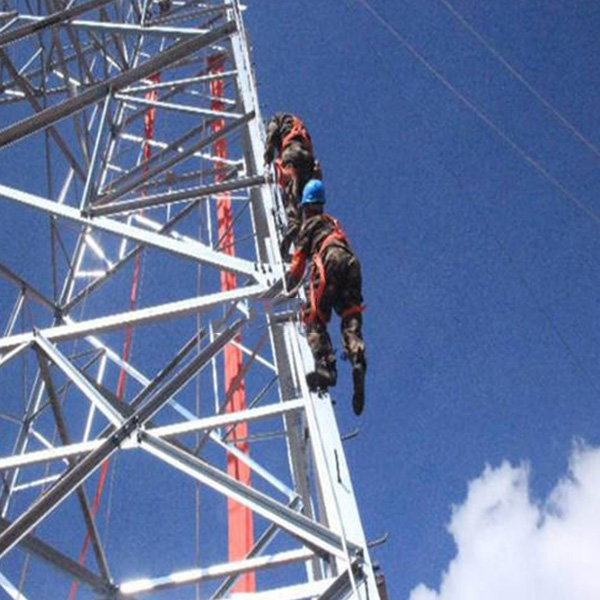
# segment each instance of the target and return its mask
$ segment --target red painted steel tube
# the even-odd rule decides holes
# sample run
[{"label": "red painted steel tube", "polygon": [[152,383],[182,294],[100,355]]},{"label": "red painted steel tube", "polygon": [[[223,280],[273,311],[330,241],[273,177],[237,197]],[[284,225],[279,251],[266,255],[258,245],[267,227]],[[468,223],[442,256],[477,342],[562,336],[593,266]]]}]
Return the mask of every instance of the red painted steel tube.
[{"label": "red painted steel tube", "polygon": [[[254,546],[252,510],[228,498],[228,545],[229,561],[243,560]],[[227,412],[244,410],[246,406],[244,379],[238,381],[243,362],[241,349],[233,344],[228,344],[224,349],[224,381],[226,394],[230,394],[230,398],[225,408]],[[233,223],[230,193],[220,193],[217,202],[218,239],[226,254],[235,255]],[[245,484],[251,485],[250,468],[233,454],[227,453],[227,473]],[[225,111],[225,105],[222,100],[225,90],[225,79],[215,79],[210,82],[211,108],[216,111]],[[248,428],[246,423],[241,423],[230,432],[228,441],[233,442],[238,449],[245,453],[249,453],[248,441],[235,441],[247,439]],[[232,591],[240,593],[256,591],[255,574],[251,572],[240,576]],[[236,277],[234,273],[221,271],[221,290],[226,291],[236,288]],[[222,138],[213,143],[213,154],[219,158],[227,158],[228,149],[226,140]],[[208,65],[211,73],[223,72],[223,64],[219,55],[214,55],[209,58]],[[223,164],[215,162],[215,184],[223,181]],[[212,126],[213,133],[223,129],[224,119],[217,119]],[[234,340],[242,341],[239,334]]]}]

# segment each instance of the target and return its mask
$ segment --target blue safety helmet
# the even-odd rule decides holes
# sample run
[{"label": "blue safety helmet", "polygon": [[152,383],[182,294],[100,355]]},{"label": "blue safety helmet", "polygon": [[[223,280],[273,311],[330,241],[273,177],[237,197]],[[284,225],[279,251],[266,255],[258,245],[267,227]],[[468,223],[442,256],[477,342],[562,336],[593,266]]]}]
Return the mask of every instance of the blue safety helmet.
[{"label": "blue safety helmet", "polygon": [[303,190],[301,202],[300,201],[301,206],[320,204],[325,204],[326,200],[324,187],[322,181],[315,179],[310,179],[305,186]]}]

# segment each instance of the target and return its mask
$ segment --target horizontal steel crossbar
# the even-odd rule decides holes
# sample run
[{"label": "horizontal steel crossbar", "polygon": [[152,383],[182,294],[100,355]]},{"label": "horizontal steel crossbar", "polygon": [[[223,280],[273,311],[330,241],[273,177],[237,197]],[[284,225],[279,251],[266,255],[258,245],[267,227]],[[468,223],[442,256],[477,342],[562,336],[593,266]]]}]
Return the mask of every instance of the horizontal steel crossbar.
[{"label": "horizontal steel crossbar", "polygon": [[[57,12],[45,17],[41,18],[37,21],[6,32],[0,35],[0,47],[5,46],[17,40],[39,32],[46,28],[63,23],[67,20],[91,10],[104,6],[115,0],[92,0],[92,1]],[[21,19],[21,14],[16,16]]]},{"label": "horizontal steel crossbar", "polygon": [[[39,331],[48,341],[57,342],[119,329],[128,326],[133,327],[152,322],[184,316],[210,308],[226,302],[231,302],[265,295],[269,290],[261,285],[256,285],[225,292],[216,293],[181,301],[126,312],[79,322],[51,327]],[[10,350],[22,344],[34,341],[36,333],[32,332],[19,334],[0,339],[0,353]]]},{"label": "horizontal steel crossbar", "polygon": [[119,214],[137,211],[141,209],[150,208],[187,201],[197,200],[209,196],[218,194],[247,188],[264,184],[266,181],[265,175],[255,175],[212,185],[200,186],[163,194],[158,194],[151,196],[144,196],[136,199],[119,202],[96,207],[90,207],[89,212],[92,216],[109,215],[119,213]]},{"label": "horizontal steel crossbar", "polygon": [[108,458],[119,449],[121,443],[139,431],[140,427],[155,415],[201,368],[237,334],[244,321],[239,319],[200,352],[191,362],[154,393],[141,407],[136,410],[93,451],[69,470],[48,490],[0,534],[0,557],[2,557],[43,520],[72,493]]},{"label": "horizontal steel crossbar", "polygon": [[206,580],[239,574],[260,569],[272,568],[309,560],[313,557],[314,553],[302,547],[301,549],[285,551],[274,555],[259,556],[240,561],[217,564],[208,567],[191,569],[186,571],[175,572],[169,575],[152,579],[134,580],[123,582],[118,588],[124,594],[157,591],[201,582]]},{"label": "horizontal steel crossbar", "polygon": [[180,241],[170,236],[140,228],[105,217],[87,217],[78,209],[60,204],[56,202],[6,186],[0,184],[0,195],[9,199],[59,217],[68,219],[94,229],[98,229],[176,254],[244,275],[250,276],[257,281],[264,281],[265,277],[256,263],[217,251],[195,240]]},{"label": "horizontal steel crossbar", "polygon": [[[176,43],[139,66],[133,68],[84,90],[81,94],[56,105],[47,108],[19,122],[0,131],[0,148],[21,139],[82,110],[104,99],[109,93],[114,93],[139,80],[147,77],[169,66],[203,48],[235,32],[236,28],[235,22],[230,21],[206,34]],[[31,24],[26,27],[33,27],[38,24]]]},{"label": "horizontal steel crossbar", "polygon": [[[159,437],[167,437],[210,430],[220,427],[231,426],[241,422],[250,422],[269,418],[290,412],[295,412],[304,409],[304,400],[300,399],[263,407],[228,413],[165,426],[149,428],[148,431]],[[101,444],[103,440],[92,440],[87,442],[75,443],[65,446],[8,457],[0,458],[0,471],[12,468],[38,464],[53,460],[60,460],[91,452]],[[129,446],[125,444],[122,448],[137,447],[136,445]]]}]

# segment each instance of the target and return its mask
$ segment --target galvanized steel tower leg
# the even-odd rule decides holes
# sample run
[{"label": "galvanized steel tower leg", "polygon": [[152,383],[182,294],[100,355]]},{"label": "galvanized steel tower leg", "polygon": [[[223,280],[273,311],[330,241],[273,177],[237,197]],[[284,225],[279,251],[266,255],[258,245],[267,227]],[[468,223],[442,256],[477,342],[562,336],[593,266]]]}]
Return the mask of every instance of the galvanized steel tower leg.
[{"label": "galvanized steel tower leg", "polygon": [[[261,166],[264,134],[241,10],[238,0],[100,0],[36,3],[5,1],[0,12],[0,244],[0,446],[0,589],[27,598],[90,598],[181,597],[185,588],[197,598],[267,598],[376,599],[376,582],[330,397],[310,394],[304,378],[313,361],[297,315],[298,301],[282,297],[284,267],[278,250],[285,213]],[[242,509],[245,541],[238,543],[236,520],[228,519],[228,506]],[[89,538],[93,550],[88,557],[82,546]]]}]

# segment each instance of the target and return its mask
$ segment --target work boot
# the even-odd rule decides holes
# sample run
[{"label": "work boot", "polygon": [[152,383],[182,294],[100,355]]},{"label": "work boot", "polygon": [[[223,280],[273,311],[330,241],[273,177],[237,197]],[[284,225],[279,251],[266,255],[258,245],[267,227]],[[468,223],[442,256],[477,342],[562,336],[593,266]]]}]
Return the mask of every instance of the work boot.
[{"label": "work boot", "polygon": [[324,391],[329,387],[335,386],[337,382],[337,373],[335,361],[331,362],[326,359],[321,359],[316,362],[315,371],[308,373],[306,377],[308,386],[311,392]]},{"label": "work boot", "polygon": [[365,400],[365,385],[366,363],[364,359],[354,360],[352,362],[352,371],[353,385],[354,389],[352,402],[354,414],[358,416],[363,412]]}]

